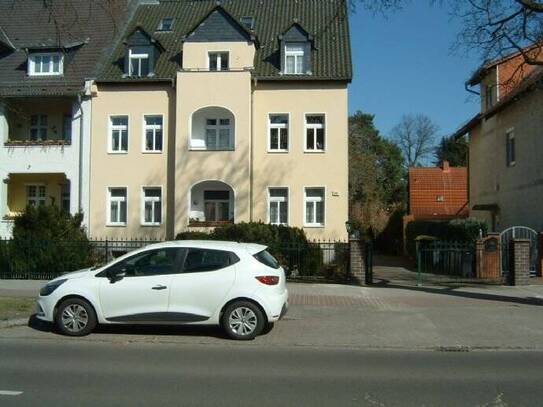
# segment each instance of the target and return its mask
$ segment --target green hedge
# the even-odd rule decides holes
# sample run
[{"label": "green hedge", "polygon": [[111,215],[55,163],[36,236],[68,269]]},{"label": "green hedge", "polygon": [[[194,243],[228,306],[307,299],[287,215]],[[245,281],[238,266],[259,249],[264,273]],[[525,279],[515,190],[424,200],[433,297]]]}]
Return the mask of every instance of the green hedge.
[{"label": "green hedge", "polygon": [[416,220],[409,223],[406,227],[406,245],[408,254],[413,257],[416,257],[416,248],[415,239],[419,236],[423,235],[427,236],[431,236],[443,241],[471,242],[475,242],[482,232],[483,236],[487,234],[487,226],[485,222],[471,218],[466,219],[457,219],[449,221]]},{"label": "green hedge", "polygon": [[301,275],[313,275],[321,271],[323,254],[318,244],[310,244],[302,228],[266,224],[261,222],[244,222],[217,227],[211,233],[199,232],[183,232],[176,235],[176,240],[218,240],[257,243],[266,245],[271,254],[275,256],[288,272],[295,269]]}]

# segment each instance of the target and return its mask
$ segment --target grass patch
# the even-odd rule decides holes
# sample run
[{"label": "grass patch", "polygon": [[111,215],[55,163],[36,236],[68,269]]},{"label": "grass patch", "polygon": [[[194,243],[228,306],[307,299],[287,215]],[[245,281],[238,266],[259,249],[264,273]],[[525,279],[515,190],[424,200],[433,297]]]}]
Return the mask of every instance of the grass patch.
[{"label": "grass patch", "polygon": [[0,321],[8,320],[9,319],[24,318],[29,317],[34,310],[35,303],[35,299],[33,298],[0,297]]}]

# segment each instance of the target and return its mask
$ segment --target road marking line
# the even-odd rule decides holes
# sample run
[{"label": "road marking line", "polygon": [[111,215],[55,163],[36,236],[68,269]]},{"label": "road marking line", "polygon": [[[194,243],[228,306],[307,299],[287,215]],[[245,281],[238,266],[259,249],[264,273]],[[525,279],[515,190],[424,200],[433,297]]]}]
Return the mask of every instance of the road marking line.
[{"label": "road marking line", "polygon": [[24,392],[20,391],[14,391],[4,390],[0,390],[0,396],[18,396],[22,394]]}]

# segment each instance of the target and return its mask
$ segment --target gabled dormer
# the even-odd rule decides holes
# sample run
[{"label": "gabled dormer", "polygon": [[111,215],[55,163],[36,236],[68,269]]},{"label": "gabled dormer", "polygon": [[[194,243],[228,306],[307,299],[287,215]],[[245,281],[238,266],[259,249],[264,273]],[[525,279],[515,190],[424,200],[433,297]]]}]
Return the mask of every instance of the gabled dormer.
[{"label": "gabled dormer", "polygon": [[279,44],[281,59],[281,73],[285,75],[311,75],[312,71],[311,60],[311,55],[313,48],[313,38],[296,20],[284,33],[279,36]]},{"label": "gabled dormer", "polygon": [[8,36],[4,30],[0,26],[0,55],[4,54],[5,53],[9,53],[15,50],[16,49],[15,47]]},{"label": "gabled dormer", "polygon": [[126,47],[126,51],[124,59],[124,76],[137,78],[154,76],[155,72],[155,66],[159,55],[164,49],[161,44],[144,30],[138,26],[129,34],[124,43]]},{"label": "gabled dormer", "polygon": [[251,29],[233,17],[222,6],[217,6],[202,18],[195,26],[190,29],[183,39],[183,68],[187,70],[222,71],[251,69],[254,65],[254,57],[255,51],[258,46],[257,38]]}]

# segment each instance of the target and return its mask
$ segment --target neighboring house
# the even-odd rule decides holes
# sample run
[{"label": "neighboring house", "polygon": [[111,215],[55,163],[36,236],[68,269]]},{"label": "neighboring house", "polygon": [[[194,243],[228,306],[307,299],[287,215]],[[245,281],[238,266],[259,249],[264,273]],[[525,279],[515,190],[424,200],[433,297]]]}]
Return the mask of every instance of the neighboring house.
[{"label": "neighboring house", "polygon": [[127,12],[127,8],[101,7],[98,0],[90,6],[87,0],[71,0],[71,7],[50,5],[45,8],[45,2],[0,0],[0,237],[10,235],[14,217],[28,205],[57,205],[72,213],[82,211],[88,220],[89,160],[91,99],[89,78],[97,74],[98,60],[114,39],[116,26]]},{"label": "neighboring house", "polygon": [[409,167],[409,213],[407,217],[410,220],[448,220],[458,218],[464,218],[469,215],[468,200],[468,188],[467,169],[464,167],[450,167],[448,162],[444,161],[441,167]]},{"label": "neighboring house", "polygon": [[[473,216],[487,221],[490,230],[499,232],[513,226],[526,226],[538,231],[543,230],[543,163],[540,156],[543,151],[543,138],[541,134],[543,127],[543,67],[523,65],[522,56],[517,53],[503,59],[486,64],[475,73],[466,84],[471,87],[480,86],[481,104],[481,112],[455,133],[455,137],[469,136],[469,189],[470,211]],[[524,52],[532,52],[534,58],[539,58],[540,48],[533,48]]]},{"label": "neighboring house", "polygon": [[347,88],[352,75],[348,21],[345,1],[237,0],[201,0],[197,1],[156,1],[140,5],[124,30],[121,38],[92,87],[92,126],[89,229],[90,235],[117,238],[148,236],[171,238],[181,231],[202,230],[233,222],[259,221],[301,227],[311,238],[346,239],[345,222],[348,216],[348,105]]}]

